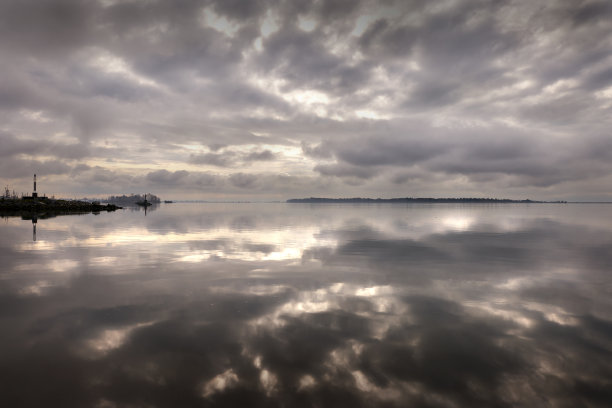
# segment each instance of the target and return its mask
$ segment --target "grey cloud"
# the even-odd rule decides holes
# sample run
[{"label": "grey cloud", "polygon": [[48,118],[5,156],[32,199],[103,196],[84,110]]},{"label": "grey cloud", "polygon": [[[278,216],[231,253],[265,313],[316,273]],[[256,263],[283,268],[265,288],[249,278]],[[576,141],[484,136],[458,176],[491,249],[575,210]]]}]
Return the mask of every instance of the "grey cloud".
[{"label": "grey cloud", "polygon": [[268,38],[264,43],[265,53],[258,59],[263,70],[272,70],[274,74],[289,81],[287,88],[294,87],[298,88],[305,87],[319,89],[329,93],[340,92],[353,92],[359,88],[362,83],[367,82],[371,68],[370,64],[365,64],[354,66],[347,63],[342,59],[328,51],[321,35],[310,35],[292,26],[285,26]]},{"label": "grey cloud", "polygon": [[72,88],[64,90],[68,94],[73,94],[79,97],[98,97],[114,99],[120,102],[126,102],[130,103],[149,100],[152,98],[161,96],[159,91],[149,86],[134,83],[133,81],[127,80],[117,75],[97,73],[95,76],[90,73],[84,72],[82,68],[78,68],[78,72],[70,73]]},{"label": "grey cloud", "polygon": [[325,23],[332,24],[338,21],[345,21],[359,9],[361,5],[362,1],[350,0],[320,0],[316,2],[314,7],[316,15]]},{"label": "grey cloud", "polygon": [[159,188],[164,188],[173,190],[194,189],[202,188],[205,189],[222,185],[223,181],[223,177],[207,172],[191,172],[184,170],[171,171],[165,170],[157,170],[146,174],[144,178],[149,187],[158,189]]},{"label": "grey cloud", "polygon": [[[223,149],[231,150],[230,146],[235,145],[258,144],[287,144],[286,138],[278,136],[258,136],[243,129],[253,127],[258,129],[263,126],[256,121],[238,116],[234,118],[232,126],[227,126],[224,120],[217,119],[203,120],[178,114],[172,117],[167,123],[150,119],[139,121],[133,125],[136,132],[139,128],[146,132],[148,146],[155,146],[160,149],[177,149],[176,145],[180,143],[188,143],[207,146],[210,151],[220,155]],[[189,153],[197,157],[203,153]]]},{"label": "grey cloud", "polygon": [[89,179],[94,182],[109,183],[117,182],[121,180],[121,176],[114,172],[110,171],[97,167],[92,169],[93,176]]},{"label": "grey cloud", "polygon": [[226,85],[218,91],[218,94],[223,95],[225,94],[229,103],[239,105],[237,106],[253,107],[262,106],[271,107],[281,112],[288,112],[289,110],[287,104],[279,98],[266,93],[243,84],[240,87],[232,88]]},{"label": "grey cloud", "polygon": [[73,182],[78,183],[91,189],[95,192],[96,187],[101,192],[111,192],[112,187],[117,185],[119,183],[126,185],[132,184],[133,180],[133,177],[122,172],[112,170],[99,166],[90,166],[81,164],[76,166],[72,169],[70,174]]},{"label": "grey cloud", "polygon": [[440,175],[434,174],[423,169],[412,167],[410,168],[402,169],[389,175],[391,183],[399,185],[409,183],[421,182],[434,184],[440,181]]},{"label": "grey cloud", "polygon": [[258,178],[256,175],[243,173],[234,173],[229,178],[230,183],[234,186],[243,189],[249,189],[255,187],[258,180]]},{"label": "grey cloud", "polygon": [[20,52],[26,49],[30,52],[50,55],[57,52],[65,52],[96,40],[93,27],[96,27],[97,2],[85,2],[77,0],[53,0],[42,3],[30,0],[22,1],[9,0],[2,3],[0,7],[0,42],[6,47],[13,51]]},{"label": "grey cloud", "polygon": [[21,109],[31,109],[35,110],[42,109],[52,110],[53,106],[53,102],[62,106],[64,99],[63,94],[60,98],[60,101],[52,101],[43,91],[37,74],[32,77],[28,77],[25,72],[18,72],[15,68],[2,63],[3,75],[0,79],[0,109],[15,111]]},{"label": "grey cloud", "polygon": [[52,143],[49,147],[46,153],[50,154],[57,157],[69,159],[83,159],[92,155],[90,146],[85,143],[62,144],[58,143]]},{"label": "grey cloud", "polygon": [[612,85],[612,67],[608,67],[594,73],[588,77],[585,84],[589,89],[596,90],[602,89]]},{"label": "grey cloud", "polygon": [[157,171],[148,173],[146,176],[147,180],[154,183],[163,184],[174,184],[179,182],[183,179],[189,175],[189,173],[183,170],[181,171],[170,172],[166,170],[159,170]]},{"label": "grey cloud", "polygon": [[0,157],[4,157],[9,158],[21,155],[36,156],[53,156],[59,159],[82,159],[91,155],[91,149],[86,143],[73,143],[69,144],[42,140],[20,138],[8,132],[0,131],[0,143],[2,146],[2,150],[0,150]]},{"label": "grey cloud", "polygon": [[27,87],[22,83],[16,83],[15,79],[10,77],[10,73],[6,73],[3,80],[0,83],[0,108],[5,109],[13,109],[21,107],[23,108],[28,106],[32,103],[33,97],[33,91]]},{"label": "grey cloud", "polygon": [[202,187],[212,187],[217,186],[221,184],[221,180],[216,176],[210,174],[204,173],[200,173],[195,176],[195,180],[194,181],[195,185]]},{"label": "grey cloud", "polygon": [[213,2],[214,9],[220,14],[238,20],[243,20],[262,17],[268,6],[265,1],[257,0],[245,2],[240,0],[217,0]]},{"label": "grey cloud", "polygon": [[371,55],[395,58],[401,58],[410,54],[419,34],[415,28],[408,27],[401,25],[394,26],[386,19],[380,19],[370,25],[357,41],[361,49]]},{"label": "grey cloud", "polygon": [[243,157],[243,160],[247,162],[260,161],[271,161],[275,159],[278,156],[271,151],[269,150],[263,150],[261,151],[255,151],[250,153]]},{"label": "grey cloud", "polygon": [[7,132],[0,132],[0,139],[2,143],[2,150],[0,150],[0,154],[4,157],[8,157],[20,154],[33,154],[39,151],[38,143],[34,140],[22,140]]},{"label": "grey cloud", "polygon": [[232,192],[239,192],[247,189],[250,194],[265,195],[273,192],[280,195],[280,198],[288,194],[293,195],[300,194],[304,191],[324,191],[329,189],[329,183],[316,177],[310,176],[294,176],[285,174],[263,173],[250,173],[240,172],[229,175],[226,179],[233,188]]},{"label": "grey cloud", "polygon": [[10,157],[0,161],[0,173],[3,177],[14,178],[18,178],[31,177],[33,173],[49,175],[61,175],[68,174],[72,169],[70,166],[59,160],[40,160],[22,159]]},{"label": "grey cloud", "polygon": [[[29,175],[31,173],[31,169],[35,169],[39,173],[55,175],[64,174],[68,173],[71,169],[71,167],[67,165],[62,161],[57,160],[35,161],[37,160],[27,161],[21,161],[22,167],[20,173]],[[27,166],[30,170],[29,172],[24,169]],[[18,171],[16,168],[13,172]]]},{"label": "grey cloud", "polygon": [[117,185],[122,185],[120,193],[124,194],[140,190],[144,187],[157,195],[191,193],[193,198],[197,198],[194,194],[224,194],[241,196],[246,190],[253,198],[255,195],[264,197],[272,193],[295,196],[304,191],[328,191],[333,183],[310,176],[293,176],[285,174],[239,172],[225,175],[208,172],[180,170],[173,171],[165,170],[152,170],[139,175],[117,170],[112,167],[91,166],[81,163],[71,167],[57,161],[38,162],[40,161],[10,159],[1,162],[0,166],[3,176],[19,179],[16,184],[8,183],[17,187],[21,185],[29,186],[33,171],[45,178],[45,191],[63,191],[52,180],[54,174],[69,176],[69,192],[74,191],[84,195],[97,194],[116,194]]},{"label": "grey cloud", "polygon": [[348,164],[318,164],[313,170],[325,176],[331,176],[345,178],[369,179],[375,176],[379,172],[375,169],[366,167],[356,166]]},{"label": "grey cloud", "polygon": [[268,150],[254,151],[244,154],[239,154],[234,151],[226,150],[220,153],[214,153],[194,154],[190,155],[189,162],[193,164],[204,165],[210,165],[220,167],[236,167],[240,165],[247,165],[253,162],[262,161],[270,161],[275,160],[277,156],[272,151]]},{"label": "grey cloud", "polygon": [[216,153],[208,153],[196,155],[190,155],[189,162],[195,164],[211,165],[219,167],[230,167],[235,165],[236,153],[229,151],[228,152]]},{"label": "grey cloud", "polygon": [[71,187],[85,194],[115,194],[117,190],[117,185],[120,184],[124,187],[119,191],[123,194],[141,190],[145,187],[157,195],[163,195],[163,192],[175,194],[182,191],[201,192],[213,192],[223,187],[227,178],[213,173],[205,172],[197,172],[182,170],[171,171],[163,169],[150,171],[140,175],[135,175],[121,171],[117,171],[98,166],[77,165],[71,171]]},{"label": "grey cloud", "polygon": [[388,27],[389,23],[387,19],[379,19],[370,25],[360,37],[358,42],[361,47],[366,49],[370,47],[371,44],[375,42],[377,36],[384,32]]},{"label": "grey cloud", "polygon": [[[66,161],[68,168],[88,159],[131,161],[128,152],[152,164],[141,180],[161,167],[182,162],[236,169],[258,160],[280,161],[283,156],[256,150],[244,154],[232,149],[237,145],[301,146],[314,171],[300,180],[314,180],[312,188],[330,189],[334,178],[360,185],[365,197],[380,187],[448,180],[448,188],[459,177],[475,190],[496,186],[537,186],[569,195],[568,182],[592,186],[612,172],[599,141],[612,125],[608,112],[609,97],[599,92],[612,85],[609,63],[612,7],[605,1],[558,1],[537,6],[528,1],[502,2],[483,0],[463,0],[439,6],[427,1],[254,1],[250,2],[205,0],[101,2],[72,0],[10,1],[0,3],[0,52],[2,57],[0,85],[0,118],[4,127],[2,155],[40,155]],[[248,170],[233,180],[207,173],[190,173],[175,184],[149,180],[169,189],[195,182],[203,192],[215,185],[236,192],[249,185],[248,191],[289,191],[286,180],[274,176],[248,175]],[[233,31],[223,32],[202,23],[206,6],[230,23]],[[80,140],[75,144],[47,142],[40,136],[48,132]],[[317,91],[323,110],[299,100],[304,91]],[[100,140],[129,140],[121,150],[100,148]],[[264,37],[260,26],[269,15],[278,28]],[[192,155],[180,145],[210,146],[208,151]],[[310,33],[299,28],[298,19],[311,19],[316,25]],[[47,122],[23,118],[22,111],[41,112]],[[21,160],[16,168],[1,175],[8,179],[26,171]],[[356,119],[364,111],[380,115],[376,120]],[[521,133],[513,135],[501,123],[514,123]],[[560,144],[546,142],[564,135],[574,140]],[[288,164],[287,173],[302,172],[300,165]],[[133,180],[128,178],[116,188],[130,188]]]},{"label": "grey cloud", "polygon": [[80,163],[73,167],[73,172],[78,174],[78,173],[92,169],[92,167],[86,164],[82,163]]},{"label": "grey cloud", "polygon": [[555,123],[560,126],[569,125],[588,118],[589,114],[591,100],[582,96],[573,96],[563,96],[547,101],[537,103],[531,106],[526,106],[519,109],[524,118],[538,123]]},{"label": "grey cloud", "polygon": [[208,147],[211,151],[215,152],[228,146],[224,144],[215,143],[213,144],[208,145]]},{"label": "grey cloud", "polygon": [[601,20],[604,20],[612,15],[612,5],[608,2],[604,0],[600,0],[598,1],[586,2],[577,5],[571,4],[570,7],[573,6],[578,8],[571,12],[571,18],[576,25],[581,25],[591,23],[595,23]]},{"label": "grey cloud", "polygon": [[171,171],[165,170],[159,170],[150,172],[144,177],[151,188],[163,188],[163,187],[172,189],[205,188],[217,186],[221,185],[223,182],[223,177],[207,172],[191,172],[184,170]]},{"label": "grey cloud", "polygon": [[151,27],[161,23],[169,23],[173,26],[186,26],[188,27],[194,23],[198,16],[198,12],[205,6],[207,2],[198,0],[180,0],[172,4],[162,1],[155,0],[144,3],[137,1],[116,2],[104,9],[101,13],[103,21],[107,21],[113,24],[113,29],[121,33],[129,33],[140,28],[147,27]]},{"label": "grey cloud", "polygon": [[[98,95],[79,90],[76,82],[71,82],[69,78],[59,78],[52,65],[48,66],[31,66],[24,62],[23,72],[16,72],[12,69],[8,69],[5,76],[0,80],[0,107],[16,115],[22,110],[42,112],[49,122],[55,122],[70,121],[73,126],[72,135],[83,141],[87,141],[103,128],[110,129],[120,108],[109,101],[97,99]],[[86,89],[94,75],[90,75],[81,85]],[[86,104],[79,98],[88,98]],[[39,126],[49,127],[50,125],[40,124]]]},{"label": "grey cloud", "polygon": [[[534,77],[539,79],[544,84],[550,84],[559,80],[570,79],[580,79],[581,75],[591,71],[606,59],[610,51],[610,44],[605,40],[612,31],[610,20],[605,18],[610,11],[610,5],[600,1],[578,3],[566,1],[551,4],[535,13],[531,18],[532,22],[541,26],[546,30],[544,36],[563,46],[563,51],[559,52],[554,49],[547,48],[533,49],[527,45],[526,49],[534,53],[528,57],[532,65],[531,72]],[[586,80],[586,89],[578,89],[577,92],[593,90],[592,85],[598,82]]]},{"label": "grey cloud", "polygon": [[360,5],[361,1],[345,0],[320,0],[316,3],[317,11],[322,17],[326,17],[334,19],[341,19],[346,16],[352,14]]},{"label": "grey cloud", "polygon": [[446,81],[433,77],[435,78],[426,79],[420,82],[410,94],[408,98],[402,106],[408,108],[426,108],[439,107],[451,104],[457,101],[461,98],[461,86],[459,82],[454,82]]},{"label": "grey cloud", "polygon": [[405,136],[401,135],[396,136],[384,135],[377,137],[371,137],[351,143],[334,143],[334,153],[337,158],[347,163],[358,166],[399,165],[408,165],[416,162],[425,160],[439,154],[447,149],[446,145],[442,142],[434,139],[433,135],[417,134],[409,134]]},{"label": "grey cloud", "polygon": [[301,146],[304,154],[310,157],[322,159],[328,159],[333,157],[331,147],[326,145],[322,143],[313,146],[308,144],[304,141],[302,141]]},{"label": "grey cloud", "polygon": [[[436,174],[465,175],[475,182],[498,180],[513,186],[530,186],[547,187],[574,180],[585,180],[611,174],[612,168],[603,163],[605,148],[585,149],[584,146],[607,146],[606,137],[591,137],[586,144],[584,140],[576,141],[560,138],[552,145],[545,142],[546,137],[528,134],[523,131],[501,126],[497,127],[456,129],[448,128],[432,128],[417,122],[398,122],[388,133],[355,140],[351,138],[325,141],[326,151],[336,159],[336,163],[320,163],[313,169],[323,175],[366,179],[385,173],[393,183],[403,183],[409,180],[421,180],[432,179]],[[414,170],[414,166],[419,166],[419,171]]]}]

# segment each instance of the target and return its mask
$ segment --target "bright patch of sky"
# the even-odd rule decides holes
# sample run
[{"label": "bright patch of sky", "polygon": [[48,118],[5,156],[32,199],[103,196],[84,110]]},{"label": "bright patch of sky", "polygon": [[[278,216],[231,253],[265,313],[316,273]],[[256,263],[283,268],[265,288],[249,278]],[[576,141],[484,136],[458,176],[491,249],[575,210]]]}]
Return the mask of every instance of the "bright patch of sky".
[{"label": "bright patch of sky", "polygon": [[136,73],[125,60],[104,50],[98,50],[91,58],[89,62],[92,67],[100,70],[106,73],[119,75],[129,80],[137,83],[140,85],[149,86],[158,88],[160,85],[154,81]]},{"label": "bright patch of sky", "polygon": [[202,21],[205,26],[209,26],[222,33],[230,37],[231,37],[240,29],[239,25],[231,22],[226,17],[220,16],[214,12],[214,11],[211,7],[207,7],[202,14]]}]

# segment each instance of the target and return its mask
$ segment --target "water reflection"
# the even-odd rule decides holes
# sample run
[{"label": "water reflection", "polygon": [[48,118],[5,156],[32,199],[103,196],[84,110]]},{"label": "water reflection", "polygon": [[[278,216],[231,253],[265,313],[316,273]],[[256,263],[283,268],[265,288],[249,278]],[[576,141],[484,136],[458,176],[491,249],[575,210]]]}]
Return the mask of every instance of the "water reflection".
[{"label": "water reflection", "polygon": [[432,206],[304,205],[204,205],[172,204],[140,218],[128,212],[47,219],[36,243],[30,241],[25,221],[11,218],[0,227],[0,330],[0,395],[7,406],[160,406],[471,406],[606,406],[612,398],[612,277],[610,206],[436,205]]}]

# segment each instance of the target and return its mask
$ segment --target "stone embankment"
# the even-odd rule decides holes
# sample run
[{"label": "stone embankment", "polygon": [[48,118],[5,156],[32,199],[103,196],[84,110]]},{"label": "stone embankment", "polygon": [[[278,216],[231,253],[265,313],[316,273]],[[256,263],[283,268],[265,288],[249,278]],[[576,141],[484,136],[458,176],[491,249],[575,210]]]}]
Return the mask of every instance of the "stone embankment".
[{"label": "stone embankment", "polygon": [[109,211],[114,211],[123,208],[112,204],[101,204],[97,202],[93,202],[66,200],[56,200],[43,197],[37,198],[24,198],[12,199],[0,198],[0,212],[7,213],[18,213],[22,212],[29,213],[55,213],[59,214],[82,213]]}]

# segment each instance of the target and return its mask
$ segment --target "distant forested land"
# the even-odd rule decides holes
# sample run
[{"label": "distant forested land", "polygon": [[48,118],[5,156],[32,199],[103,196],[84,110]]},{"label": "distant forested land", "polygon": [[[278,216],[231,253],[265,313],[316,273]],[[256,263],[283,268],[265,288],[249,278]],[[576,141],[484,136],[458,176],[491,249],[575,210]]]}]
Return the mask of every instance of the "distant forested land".
[{"label": "distant forested land", "polygon": [[[119,205],[134,205],[138,202],[144,201],[146,195],[134,194],[129,194],[131,195],[111,196],[107,198],[106,202]],[[155,195],[147,193],[146,196],[147,201],[151,203],[160,203],[161,199]]]},{"label": "distant forested land", "polygon": [[289,203],[567,203],[564,201],[556,201],[552,202],[542,201],[536,201],[528,199],[522,200],[503,199],[491,198],[405,198],[393,198],[387,199],[375,198],[322,198],[310,197],[312,198],[290,199],[286,201]]}]

